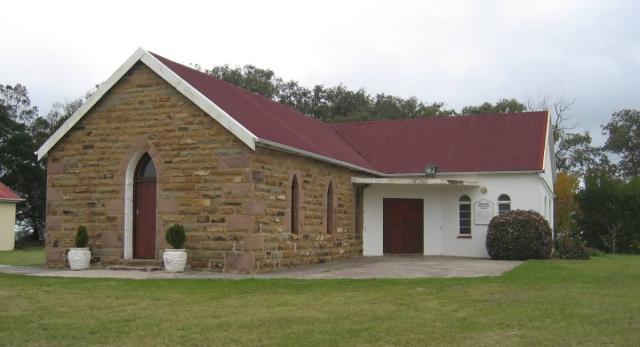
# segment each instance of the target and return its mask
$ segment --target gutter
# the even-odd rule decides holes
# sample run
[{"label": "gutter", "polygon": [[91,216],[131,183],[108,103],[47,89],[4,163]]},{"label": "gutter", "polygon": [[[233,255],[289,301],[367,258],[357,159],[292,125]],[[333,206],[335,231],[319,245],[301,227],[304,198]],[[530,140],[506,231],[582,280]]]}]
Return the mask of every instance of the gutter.
[{"label": "gutter", "polygon": [[334,159],[326,156],[303,150],[299,149],[272,141],[261,138],[256,138],[255,141],[256,145],[260,145],[264,147],[276,150],[283,152],[301,155],[301,156],[308,157],[325,162],[344,167],[354,170],[369,173],[375,175],[382,176],[386,174],[379,172],[375,170],[369,169],[343,161]]},{"label": "gutter", "polygon": [[[462,172],[450,171],[448,172],[444,171],[440,171],[436,174],[441,175],[473,175],[496,174],[536,174],[543,173],[545,170],[521,170],[519,171],[513,170],[509,171],[466,171]],[[402,173],[382,174],[386,177],[399,177],[422,176],[426,175],[422,172],[420,173]]]},{"label": "gutter", "polygon": [[21,198],[19,199],[0,199],[0,203],[19,203],[24,201],[26,200]]}]

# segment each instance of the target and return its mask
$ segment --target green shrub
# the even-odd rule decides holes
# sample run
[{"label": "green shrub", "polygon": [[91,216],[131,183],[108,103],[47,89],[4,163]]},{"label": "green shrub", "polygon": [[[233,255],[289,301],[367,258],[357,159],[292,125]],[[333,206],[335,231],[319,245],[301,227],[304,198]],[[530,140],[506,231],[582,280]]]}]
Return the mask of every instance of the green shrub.
[{"label": "green shrub", "polygon": [[88,236],[87,228],[84,226],[79,226],[75,237],[75,244],[76,248],[86,248],[88,244],[89,239]]},{"label": "green shrub", "polygon": [[564,259],[589,259],[590,256],[585,247],[583,241],[575,237],[569,235],[565,235],[557,238],[555,244],[555,251],[554,256]]},{"label": "green shrub", "polygon": [[178,224],[173,224],[167,231],[165,237],[167,242],[175,249],[183,249],[186,238],[185,228],[183,226]]},{"label": "green shrub", "polygon": [[552,236],[551,229],[547,221],[538,213],[534,211],[515,210],[494,217],[490,222],[488,229],[486,243],[487,250],[491,258],[495,259],[512,260],[539,259],[545,259],[550,258],[552,250]]},{"label": "green shrub", "polygon": [[585,250],[587,254],[591,257],[595,257],[604,256],[605,254],[604,252],[596,248],[586,247],[585,246]]}]

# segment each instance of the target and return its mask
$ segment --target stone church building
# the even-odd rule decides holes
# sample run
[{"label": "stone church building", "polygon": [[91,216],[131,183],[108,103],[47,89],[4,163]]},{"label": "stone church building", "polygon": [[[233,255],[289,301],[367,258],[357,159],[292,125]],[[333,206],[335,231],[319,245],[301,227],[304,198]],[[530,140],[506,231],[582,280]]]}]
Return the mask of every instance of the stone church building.
[{"label": "stone church building", "polygon": [[65,251],[72,246],[75,233],[79,225],[87,226],[96,266],[159,263],[166,245],[163,232],[175,223],[186,227],[190,268],[232,272],[262,272],[295,265],[325,262],[340,258],[400,253],[486,257],[485,240],[488,221],[492,216],[512,208],[537,210],[552,222],[553,200],[553,149],[548,112],[359,122],[328,124],[311,118],[285,106],[139,48],[36,153],[47,164],[47,212],[46,245],[47,265],[54,267],[64,266]]}]

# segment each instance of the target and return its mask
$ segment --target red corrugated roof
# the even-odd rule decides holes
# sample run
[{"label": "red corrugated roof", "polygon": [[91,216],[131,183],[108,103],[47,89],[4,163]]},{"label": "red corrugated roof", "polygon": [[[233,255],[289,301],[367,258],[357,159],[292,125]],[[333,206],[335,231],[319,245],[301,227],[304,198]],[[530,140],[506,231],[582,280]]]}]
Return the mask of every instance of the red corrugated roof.
[{"label": "red corrugated roof", "polygon": [[449,117],[437,117],[407,120],[388,120],[332,124],[334,128],[373,166],[378,170],[387,173],[422,173],[428,163],[432,163],[438,166],[441,172],[523,171],[542,170],[547,119],[547,112],[529,112],[509,115],[502,114]]},{"label": "red corrugated roof", "polygon": [[20,201],[22,200],[19,195],[18,195],[12,190],[1,182],[0,183],[0,201],[5,201],[9,200],[10,201]]},{"label": "red corrugated roof", "polygon": [[260,95],[252,93],[234,85],[193,69],[177,63],[153,53],[151,53],[165,65],[217,105],[259,138],[265,139],[353,164],[368,169],[373,169],[353,148],[342,139],[330,125],[307,116],[288,106],[270,100]]},{"label": "red corrugated roof", "polygon": [[510,114],[428,118],[412,120],[387,120],[329,124],[304,115],[289,106],[283,105],[196,70],[151,53],[166,66],[208,98],[255,135],[260,138],[349,163],[364,168],[386,173],[422,173],[428,163],[436,164],[441,172],[517,171],[542,170],[543,160],[547,119],[546,112],[533,112]]}]

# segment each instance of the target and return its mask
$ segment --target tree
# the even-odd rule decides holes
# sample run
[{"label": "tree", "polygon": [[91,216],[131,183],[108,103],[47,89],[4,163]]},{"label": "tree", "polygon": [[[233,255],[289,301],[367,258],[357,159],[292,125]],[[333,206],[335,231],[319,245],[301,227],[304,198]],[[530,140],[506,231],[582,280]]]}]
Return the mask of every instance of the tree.
[{"label": "tree", "polygon": [[24,224],[35,232],[36,237],[42,234],[44,213],[44,167],[38,162],[33,154],[37,148],[29,128],[37,116],[38,109],[31,105],[27,90],[24,86],[18,84],[14,86],[6,86],[0,85],[0,118],[5,126],[0,137],[0,179],[10,187],[20,194],[25,201],[18,204],[16,216],[18,222]]},{"label": "tree", "polygon": [[[276,77],[274,72],[269,69],[264,69],[258,68],[252,65],[246,65],[242,67],[237,67],[233,68],[227,65],[216,66],[204,72],[217,78],[228,82],[252,92],[260,94],[270,99],[276,98],[278,94],[278,84],[283,82],[280,78]],[[200,66],[196,66],[197,69],[201,70]]]},{"label": "tree", "polygon": [[614,254],[619,251],[632,252],[640,252],[640,222],[636,219],[640,211],[640,178],[637,177],[628,182],[611,176],[605,172],[592,171],[585,178],[585,187],[576,195],[580,206],[578,220],[583,237],[591,247],[606,249]]},{"label": "tree", "polygon": [[620,156],[619,166],[622,173],[625,177],[636,177],[640,175],[640,110],[626,109],[613,113],[609,122],[602,126],[603,134],[608,137],[603,148]]},{"label": "tree", "polygon": [[31,105],[31,101],[28,95],[28,92],[26,87],[18,83],[14,86],[0,84],[0,103],[4,108],[7,115],[9,117],[14,121],[29,124],[38,114],[38,108]]},{"label": "tree", "polygon": [[[444,103],[425,103],[414,97],[404,98],[382,93],[372,96],[363,89],[352,90],[341,84],[333,87],[326,87],[322,85],[317,85],[312,88],[307,88],[292,80],[286,81],[276,75],[272,70],[259,68],[252,65],[246,65],[242,67],[231,67],[227,65],[213,67],[203,72],[222,80],[263,96],[271,100],[290,106],[304,114],[323,121],[332,122],[378,119],[399,119],[451,115],[455,114],[454,110],[444,108]],[[195,69],[202,70],[200,66],[195,65]]]},{"label": "tree", "polygon": [[577,177],[567,173],[561,172],[557,174],[554,190],[556,196],[554,216],[555,227],[556,233],[571,234],[575,231],[576,227],[574,218],[577,212],[578,208],[577,202],[575,198],[579,186]]},{"label": "tree", "polygon": [[0,85],[0,146],[0,179],[19,194],[25,201],[18,204],[16,216],[19,223],[32,231],[34,239],[42,239],[43,235],[45,215],[46,187],[46,178],[45,163],[37,161],[34,152],[82,105],[92,92],[88,92],[84,97],[65,103],[56,103],[46,117],[39,116],[37,107],[32,106],[26,87],[18,84],[14,86],[8,86]]},{"label": "tree", "polygon": [[605,152],[600,148],[592,145],[592,138],[589,132],[576,132],[575,127],[567,124],[569,119],[568,115],[575,101],[561,98],[554,99],[546,97],[536,103],[528,103],[527,109],[549,110],[551,119],[551,123],[554,146],[554,154],[555,164],[558,171],[563,172],[582,177],[589,171],[594,169],[606,171],[615,174],[616,169],[615,165],[611,163]]},{"label": "tree", "polygon": [[504,98],[500,100],[494,104],[488,102],[475,106],[467,106],[463,107],[462,112],[463,115],[473,114],[494,113],[513,113],[524,112],[528,109],[526,105],[521,103],[517,100],[513,98],[509,99]]},{"label": "tree", "polygon": [[556,143],[555,150],[556,167],[561,171],[573,174],[579,176],[584,176],[590,170],[596,168],[598,169],[611,168],[606,171],[614,173],[615,169],[610,162],[604,151],[598,147],[592,146],[592,139],[589,132],[579,133],[573,133],[563,132],[559,137],[559,142]]}]

